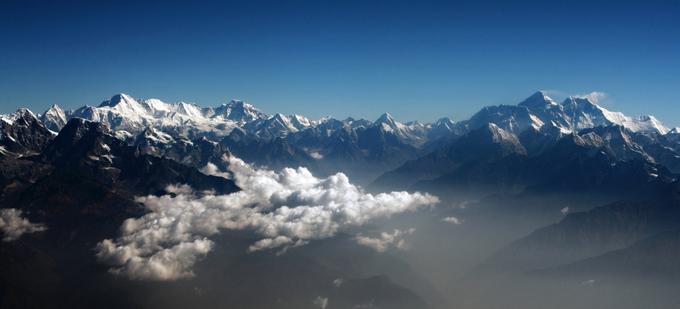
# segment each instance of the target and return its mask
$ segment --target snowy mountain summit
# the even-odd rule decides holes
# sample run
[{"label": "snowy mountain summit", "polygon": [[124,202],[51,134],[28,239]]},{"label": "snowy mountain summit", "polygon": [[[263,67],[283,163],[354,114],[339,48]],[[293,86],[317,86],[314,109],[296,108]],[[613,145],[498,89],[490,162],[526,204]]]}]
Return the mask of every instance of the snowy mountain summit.
[{"label": "snowy mountain summit", "polygon": [[[419,148],[426,143],[453,135],[459,136],[492,123],[501,129],[518,136],[528,129],[545,132],[557,132],[562,135],[597,127],[619,125],[632,132],[665,134],[669,132],[677,135],[653,116],[631,117],[605,108],[584,97],[568,97],[560,104],[543,91],[538,91],[516,105],[501,105],[485,107],[468,119],[458,122],[443,118],[432,124],[413,122],[401,123],[388,113],[384,113],[374,121],[348,119],[340,120],[327,117],[317,120],[312,120],[301,115],[287,115],[279,113],[269,115],[252,105],[241,100],[233,100],[215,107],[203,107],[187,102],[168,103],[157,99],[138,99],[126,94],[117,94],[96,106],[84,106],[71,111],[65,111],[55,104],[37,118],[51,131],[57,132],[72,118],[80,118],[105,124],[121,138],[133,138],[149,128],[175,138],[192,139],[204,136],[217,142],[237,128],[245,134],[261,139],[284,138],[313,128],[328,138],[343,136],[344,141],[357,133],[334,134],[372,128],[383,135],[393,136],[402,143]],[[10,121],[11,116],[4,116],[5,121]]]},{"label": "snowy mountain summit", "polygon": [[556,128],[564,134],[574,133],[584,129],[602,126],[620,125],[633,132],[665,134],[670,130],[653,116],[630,117],[618,112],[612,112],[598,105],[587,98],[570,96],[561,103],[557,103],[543,91],[538,91],[517,105],[502,105],[485,107],[469,119],[458,124],[460,129],[464,131],[478,128],[488,123],[494,123],[505,130],[518,134],[531,127],[536,130],[540,130],[546,126]]}]

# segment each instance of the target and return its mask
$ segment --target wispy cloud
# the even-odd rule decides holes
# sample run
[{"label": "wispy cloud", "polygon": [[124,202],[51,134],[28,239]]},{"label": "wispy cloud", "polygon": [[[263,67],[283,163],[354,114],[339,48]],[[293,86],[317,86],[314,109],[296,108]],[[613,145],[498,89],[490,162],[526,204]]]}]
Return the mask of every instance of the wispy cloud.
[{"label": "wispy cloud", "polygon": [[592,102],[598,104],[604,103],[609,97],[607,93],[599,91],[593,91],[593,92],[582,94],[575,95],[575,97],[585,98],[588,99]]},{"label": "wispy cloud", "polygon": [[318,296],[313,302],[314,305],[322,309],[323,309],[327,308],[328,304],[328,299],[329,298],[325,297]]}]

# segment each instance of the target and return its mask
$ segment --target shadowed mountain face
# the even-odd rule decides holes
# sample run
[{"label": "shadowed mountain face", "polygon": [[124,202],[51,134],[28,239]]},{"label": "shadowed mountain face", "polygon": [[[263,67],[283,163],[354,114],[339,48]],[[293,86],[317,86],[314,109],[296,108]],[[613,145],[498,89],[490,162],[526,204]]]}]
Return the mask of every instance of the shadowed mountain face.
[{"label": "shadowed mountain face", "polygon": [[593,257],[614,250],[624,248],[640,240],[662,232],[677,229],[680,225],[680,203],[677,199],[663,200],[617,202],[606,206],[598,207],[590,211],[570,214],[558,223],[542,228],[519,240],[502,250],[487,263],[492,267],[499,267],[519,272],[531,270],[537,270],[573,262],[586,258]]},{"label": "shadowed mountain face", "polygon": [[33,113],[26,109],[21,109],[13,114],[0,119],[0,157],[33,155],[41,152],[46,144],[53,138],[53,134],[41,123]]},{"label": "shadowed mountain face", "polygon": [[73,119],[64,127],[60,133],[47,147],[42,156],[42,161],[49,163],[60,169],[73,171],[86,175],[103,183],[120,187],[135,194],[144,194],[155,193],[172,184],[189,184],[196,189],[203,190],[211,189],[220,192],[232,192],[236,190],[235,185],[231,182],[219,177],[205,175],[194,168],[188,167],[173,160],[142,154],[138,148],[130,146],[110,134],[107,128],[98,123],[91,122],[80,119]]},{"label": "shadowed mountain face", "polygon": [[57,232],[66,233],[72,229],[80,229],[80,225],[94,229],[87,236],[90,241],[101,240],[101,235],[110,235],[119,228],[121,221],[129,217],[139,216],[143,211],[134,200],[135,196],[164,193],[169,185],[188,184],[200,190],[212,190],[223,193],[236,192],[238,188],[232,181],[219,177],[205,175],[194,168],[182,165],[172,160],[143,154],[137,148],[128,146],[123,142],[110,135],[106,127],[100,124],[73,118],[62,130],[58,136],[49,142],[40,156],[6,162],[22,172],[8,180],[9,184],[0,198],[2,204],[27,211],[34,220],[48,223]]},{"label": "shadowed mountain face", "polygon": [[376,189],[394,189],[407,188],[421,180],[431,179],[453,171],[460,167],[473,162],[484,164],[510,156],[526,156],[526,150],[520,143],[516,136],[500,128],[491,122],[486,126],[472,131],[459,138],[455,139],[452,143],[418,159],[409,161],[397,169],[381,176],[371,185]]},{"label": "shadowed mountain face", "polygon": [[[3,161],[20,172],[12,176],[0,199],[0,204],[23,210],[30,222],[40,222],[48,227],[46,231],[25,236],[15,242],[2,242],[0,252],[0,259],[7,265],[14,265],[0,279],[0,306],[5,307],[79,307],[96,306],[113,307],[126,306],[126,301],[115,295],[116,290],[107,290],[111,285],[111,278],[105,278],[106,270],[96,263],[92,250],[100,240],[116,236],[124,220],[142,215],[145,211],[133,200],[134,196],[162,192],[170,184],[190,183],[194,187],[228,193],[238,190],[234,183],[223,178],[205,175],[190,167],[185,166],[171,160],[143,154],[112,136],[106,127],[100,124],[73,118],[61,131],[58,136],[39,147],[45,150],[38,156]],[[81,292],[74,294],[70,291],[76,290]]]},{"label": "shadowed mountain face", "polygon": [[548,269],[537,271],[535,275],[570,277],[603,282],[626,279],[633,280],[640,278],[645,278],[674,284],[680,274],[680,263],[677,259],[680,255],[680,233],[676,226],[669,226],[669,230],[647,233],[649,236],[636,241],[629,245],[617,250],[612,250],[597,256],[587,258],[568,264]]},{"label": "shadowed mountain face", "polygon": [[[0,263],[7,266],[0,276],[0,308],[121,308],[184,308],[188,307],[273,308],[581,308],[594,304],[606,308],[635,308],[654,298],[653,307],[666,308],[676,300],[670,288],[680,286],[677,257],[680,204],[677,193],[680,168],[680,135],[650,116],[631,117],[602,108],[586,99],[572,97],[559,104],[540,91],[518,104],[485,107],[469,119],[456,122],[443,118],[434,123],[399,122],[386,112],[375,121],[326,118],[315,120],[299,115],[267,114],[242,101],[233,101],[214,108],[118,95],[101,104],[66,112],[55,105],[39,116],[25,109],[0,117]],[[640,291],[638,300],[622,296],[629,290]]]},{"label": "shadowed mountain face", "polygon": [[[640,146],[631,141],[627,144],[617,144],[608,136],[611,131],[621,133],[626,132],[619,127],[601,129],[599,135],[593,131],[587,131],[580,134],[563,136],[558,139],[546,141],[541,151],[528,155],[524,147],[516,137],[507,131],[494,135],[486,128],[474,131],[456,140],[448,147],[407,163],[395,170],[385,174],[372,184],[372,188],[428,190],[445,196],[449,192],[465,190],[470,191],[482,189],[489,193],[500,192],[531,194],[600,194],[614,196],[652,195],[660,188],[668,187],[676,178],[664,165],[655,164],[657,160]],[[661,152],[655,153],[658,158],[668,157]],[[674,157],[670,161],[678,160]]]},{"label": "shadowed mountain face", "polygon": [[[589,211],[569,214],[557,223],[541,228],[511,243],[493,254],[465,276],[464,284],[469,292],[466,302],[488,306],[513,301],[530,306],[548,305],[560,308],[572,308],[593,305],[606,308],[637,308],[646,304],[655,308],[673,308],[677,302],[678,272],[680,265],[677,260],[679,243],[678,232],[680,220],[680,203],[677,197],[677,189],[658,194],[663,197],[650,200],[634,200],[618,202],[595,208]],[[485,288],[501,291],[496,299],[479,302],[477,290]],[[518,300],[538,293],[542,296],[530,301]],[[557,302],[556,298],[567,295],[576,295],[580,297],[567,298],[562,302]],[[636,291],[633,296],[629,291]]]}]

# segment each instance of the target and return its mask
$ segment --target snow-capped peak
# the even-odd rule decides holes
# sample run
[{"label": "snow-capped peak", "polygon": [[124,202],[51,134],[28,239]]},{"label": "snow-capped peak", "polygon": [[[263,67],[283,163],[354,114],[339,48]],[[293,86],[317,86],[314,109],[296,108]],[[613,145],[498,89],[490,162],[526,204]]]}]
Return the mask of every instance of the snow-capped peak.
[{"label": "snow-capped peak", "polygon": [[397,123],[396,122],[389,112],[385,112],[374,122],[376,125],[379,124],[386,124],[392,127],[393,126]]},{"label": "snow-capped peak", "polygon": [[314,122],[305,117],[300,115],[295,114],[290,117],[291,124],[297,128],[299,130],[301,130],[310,127],[315,124],[314,123]]},{"label": "snow-capped peak", "polygon": [[19,108],[14,114],[16,118],[24,118],[28,117],[29,118],[33,118],[37,119],[37,117],[32,111],[27,108]]},{"label": "snow-capped peak", "polygon": [[135,99],[128,95],[123,93],[120,93],[113,96],[108,100],[103,102],[98,106],[101,107],[114,107],[120,105],[137,105],[139,104]]},{"label": "snow-capped peak", "polygon": [[402,134],[405,132],[402,132],[406,126],[395,120],[389,113],[385,112],[374,122],[374,125],[382,127],[383,130],[387,132],[397,132],[397,134]]},{"label": "snow-capped peak", "polygon": [[439,118],[434,124],[434,126],[445,126],[451,128],[452,128],[455,123],[454,121],[447,117],[441,117],[443,118]]},{"label": "snow-capped peak", "polygon": [[221,115],[226,118],[234,121],[245,122],[266,118],[266,115],[258,109],[252,105],[240,100],[231,100],[229,103],[223,104],[215,110],[216,115]]},{"label": "snow-capped peak", "polygon": [[194,104],[185,102],[167,103],[157,99],[135,99],[125,94],[116,94],[109,100],[102,103],[97,107],[84,106],[74,111],[70,117],[77,117],[107,124],[115,131],[123,130],[134,135],[140,133],[147,127],[151,127],[178,132],[185,136],[189,130],[198,135],[205,134],[213,134],[219,136],[223,136],[227,134],[238,124],[234,121],[223,117],[214,117],[213,109],[200,107]]},{"label": "snow-capped peak", "polygon": [[285,115],[280,113],[276,113],[276,114],[269,118],[268,121],[270,124],[270,126],[275,126],[279,128],[284,129],[284,128],[290,131],[297,131],[297,129],[291,123],[290,119]]},{"label": "snow-capped peak", "polygon": [[530,109],[535,108],[543,109],[558,105],[553,99],[549,97],[545,91],[538,91],[517,105],[524,106]]},{"label": "snow-capped peak", "polygon": [[[400,123],[387,112],[374,121],[349,119],[328,124],[332,118],[315,121],[296,114],[289,116],[282,114],[267,115],[252,105],[240,100],[232,100],[215,108],[203,108],[190,102],[167,103],[157,99],[138,99],[123,93],[117,94],[96,107],[86,106],[71,112],[65,112],[55,104],[39,117],[50,130],[57,132],[70,119],[75,117],[103,123],[116,132],[127,132],[126,136],[135,136],[149,127],[179,138],[207,136],[211,138],[217,138],[228,135],[234,128],[241,128],[251,134],[265,138],[280,137],[324,124],[323,131],[329,136],[331,131],[346,127],[350,130],[372,128],[397,136],[400,140],[413,145],[421,145],[429,139],[445,137],[451,134],[463,134],[492,122],[503,130],[518,135],[527,129],[541,130],[544,126],[556,127],[563,133],[577,132],[583,129],[601,126],[619,125],[636,132],[654,132],[665,133],[669,131],[660,121],[651,116],[630,117],[618,112],[612,112],[583,97],[569,97],[559,105],[543,91],[538,91],[517,105],[505,105],[485,107],[468,120],[456,123],[445,117],[432,124],[424,124],[417,122]],[[13,122],[16,116],[2,116],[3,122]]]},{"label": "snow-capped peak", "polygon": [[670,130],[662,124],[658,119],[651,115],[644,115],[631,118],[638,126],[639,124],[640,131],[657,131],[658,133],[665,134]]},{"label": "snow-capped peak", "polygon": [[47,128],[54,132],[58,132],[65,125],[67,121],[67,116],[63,109],[61,109],[58,105],[54,104],[52,106],[41,115],[40,114],[40,119]]},{"label": "snow-capped peak", "polygon": [[146,107],[142,104],[130,96],[121,92],[120,94],[114,95],[110,100],[102,102],[99,106],[100,109],[105,110],[109,110],[114,111],[128,118],[133,119],[138,119],[149,113],[148,104]]},{"label": "snow-capped peak", "polygon": [[52,104],[48,110],[46,110],[45,114],[49,114],[53,115],[64,114],[64,110],[56,104]]},{"label": "snow-capped peak", "polygon": [[12,124],[23,119],[25,123],[26,122],[29,121],[33,119],[37,119],[36,115],[33,112],[26,108],[21,108],[11,114],[5,115],[0,115],[0,121],[11,125]]},{"label": "snow-capped peak", "polygon": [[568,97],[562,104],[566,111],[570,111],[573,119],[581,119],[576,124],[575,129],[581,129],[589,127],[613,125],[613,124],[622,126],[631,131],[636,132],[657,133],[664,134],[669,131],[659,120],[652,116],[647,115],[643,116],[631,117],[619,112],[613,112],[593,102],[589,98],[581,97]]}]

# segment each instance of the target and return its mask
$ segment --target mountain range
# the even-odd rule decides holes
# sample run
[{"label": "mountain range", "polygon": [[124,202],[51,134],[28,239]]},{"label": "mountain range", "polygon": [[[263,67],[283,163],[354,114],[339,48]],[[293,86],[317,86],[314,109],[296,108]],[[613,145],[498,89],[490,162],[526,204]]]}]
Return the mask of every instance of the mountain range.
[{"label": "mountain range", "polygon": [[[115,136],[131,145],[140,146],[146,151],[159,156],[167,155],[190,164],[192,159],[187,159],[189,150],[179,151],[198,141],[218,143],[220,149],[229,149],[233,154],[250,162],[274,168],[299,165],[311,167],[316,173],[327,174],[342,171],[352,176],[360,183],[368,184],[384,173],[398,168],[407,169],[415,164],[407,161],[422,158],[433,159],[432,154],[458,143],[457,139],[493,124],[495,137],[490,143],[515,143],[521,146],[528,155],[538,154],[564,136],[592,128],[593,135],[608,134],[594,141],[624,159],[639,157],[654,163],[664,163],[676,170],[676,158],[678,129],[670,130],[653,116],[630,117],[618,112],[609,111],[586,98],[570,97],[558,104],[544,92],[539,91],[518,104],[485,107],[468,119],[456,122],[445,117],[433,123],[408,122],[400,123],[387,112],[374,121],[349,118],[341,120],[330,117],[313,120],[300,115],[266,114],[250,104],[237,100],[215,107],[203,107],[188,103],[167,103],[157,99],[137,99],[125,94],[118,94],[96,106],[86,106],[66,111],[55,105],[36,117],[50,130],[56,133],[71,119],[80,118],[107,125]],[[2,117],[3,130],[9,130],[17,114]],[[12,141],[3,137],[4,151],[12,151]],[[618,129],[594,129],[605,127],[620,127],[620,133],[602,131]],[[204,157],[195,164],[203,164],[207,161]],[[422,175],[414,178],[428,178],[433,175]],[[439,173],[451,169],[445,166]],[[469,147],[461,144],[455,148]]]},{"label": "mountain range", "polygon": [[[425,191],[438,195],[444,204],[436,215],[461,212],[472,220],[508,214],[518,217],[547,217],[535,231],[517,238],[497,250],[474,270],[475,277],[501,270],[520,276],[545,277],[611,278],[631,268],[678,271],[680,265],[666,256],[665,250],[678,251],[680,150],[680,128],[670,129],[652,116],[632,117],[605,109],[586,98],[570,97],[559,104],[541,90],[518,104],[485,107],[468,119],[457,122],[444,117],[433,123],[399,122],[386,112],[374,121],[349,118],[340,120],[330,117],[314,120],[299,115],[267,114],[247,103],[235,100],[216,107],[203,107],[187,103],[168,103],[155,99],[137,99],[121,93],[95,107],[86,106],[66,111],[55,105],[39,115],[24,109],[0,117],[0,207],[24,214],[27,222],[39,222],[48,228],[0,244],[0,261],[18,266],[0,280],[0,305],[47,307],[53,291],[47,282],[80,288],[87,297],[66,298],[54,306],[126,306],[144,303],[136,288],[164,291],[162,286],[126,285],[104,275],[108,272],[94,257],[93,250],[101,240],[114,238],[149,210],[140,206],[140,197],[181,198],[183,193],[172,186],[186,184],[201,194],[230,196],[242,191],[232,175],[212,176],[207,167],[228,171],[236,158],[271,170],[302,166],[320,177],[331,175],[323,184],[341,182],[340,171],[367,190],[370,199],[386,191]],[[233,254],[234,248],[247,247],[253,236],[225,232],[217,254],[198,267],[198,273],[230,289],[215,288],[209,279],[171,285],[180,296],[201,301],[199,294],[221,301],[235,296],[243,306],[294,308],[321,306],[329,300],[313,293],[329,293],[345,306],[379,304],[385,307],[430,307],[422,296],[438,295],[404,265],[358,246],[346,234],[315,246],[303,246],[280,260],[263,253],[249,255]],[[249,289],[268,284],[272,286],[267,298],[232,295],[230,290]],[[293,287],[283,281],[265,279],[272,275],[298,271],[305,281]],[[494,206],[470,209],[452,207],[473,198]],[[248,271],[231,273],[219,262],[223,259]],[[131,299],[117,303],[112,291],[124,291]],[[569,209],[554,200],[577,203],[592,197],[590,201]],[[372,270],[396,270],[396,281]],[[332,278],[351,273],[342,289]],[[14,279],[39,277],[46,285]],[[368,271],[349,257],[372,264]],[[32,299],[31,288],[37,289],[42,296]],[[381,235],[395,243],[395,233]],[[276,262],[286,264],[286,269],[275,269]],[[378,296],[366,293],[366,289],[380,291]],[[287,177],[295,170],[285,169],[282,177]],[[225,271],[212,274],[208,266]],[[447,222],[463,222],[449,216]],[[304,294],[304,300],[289,297]]]}]

